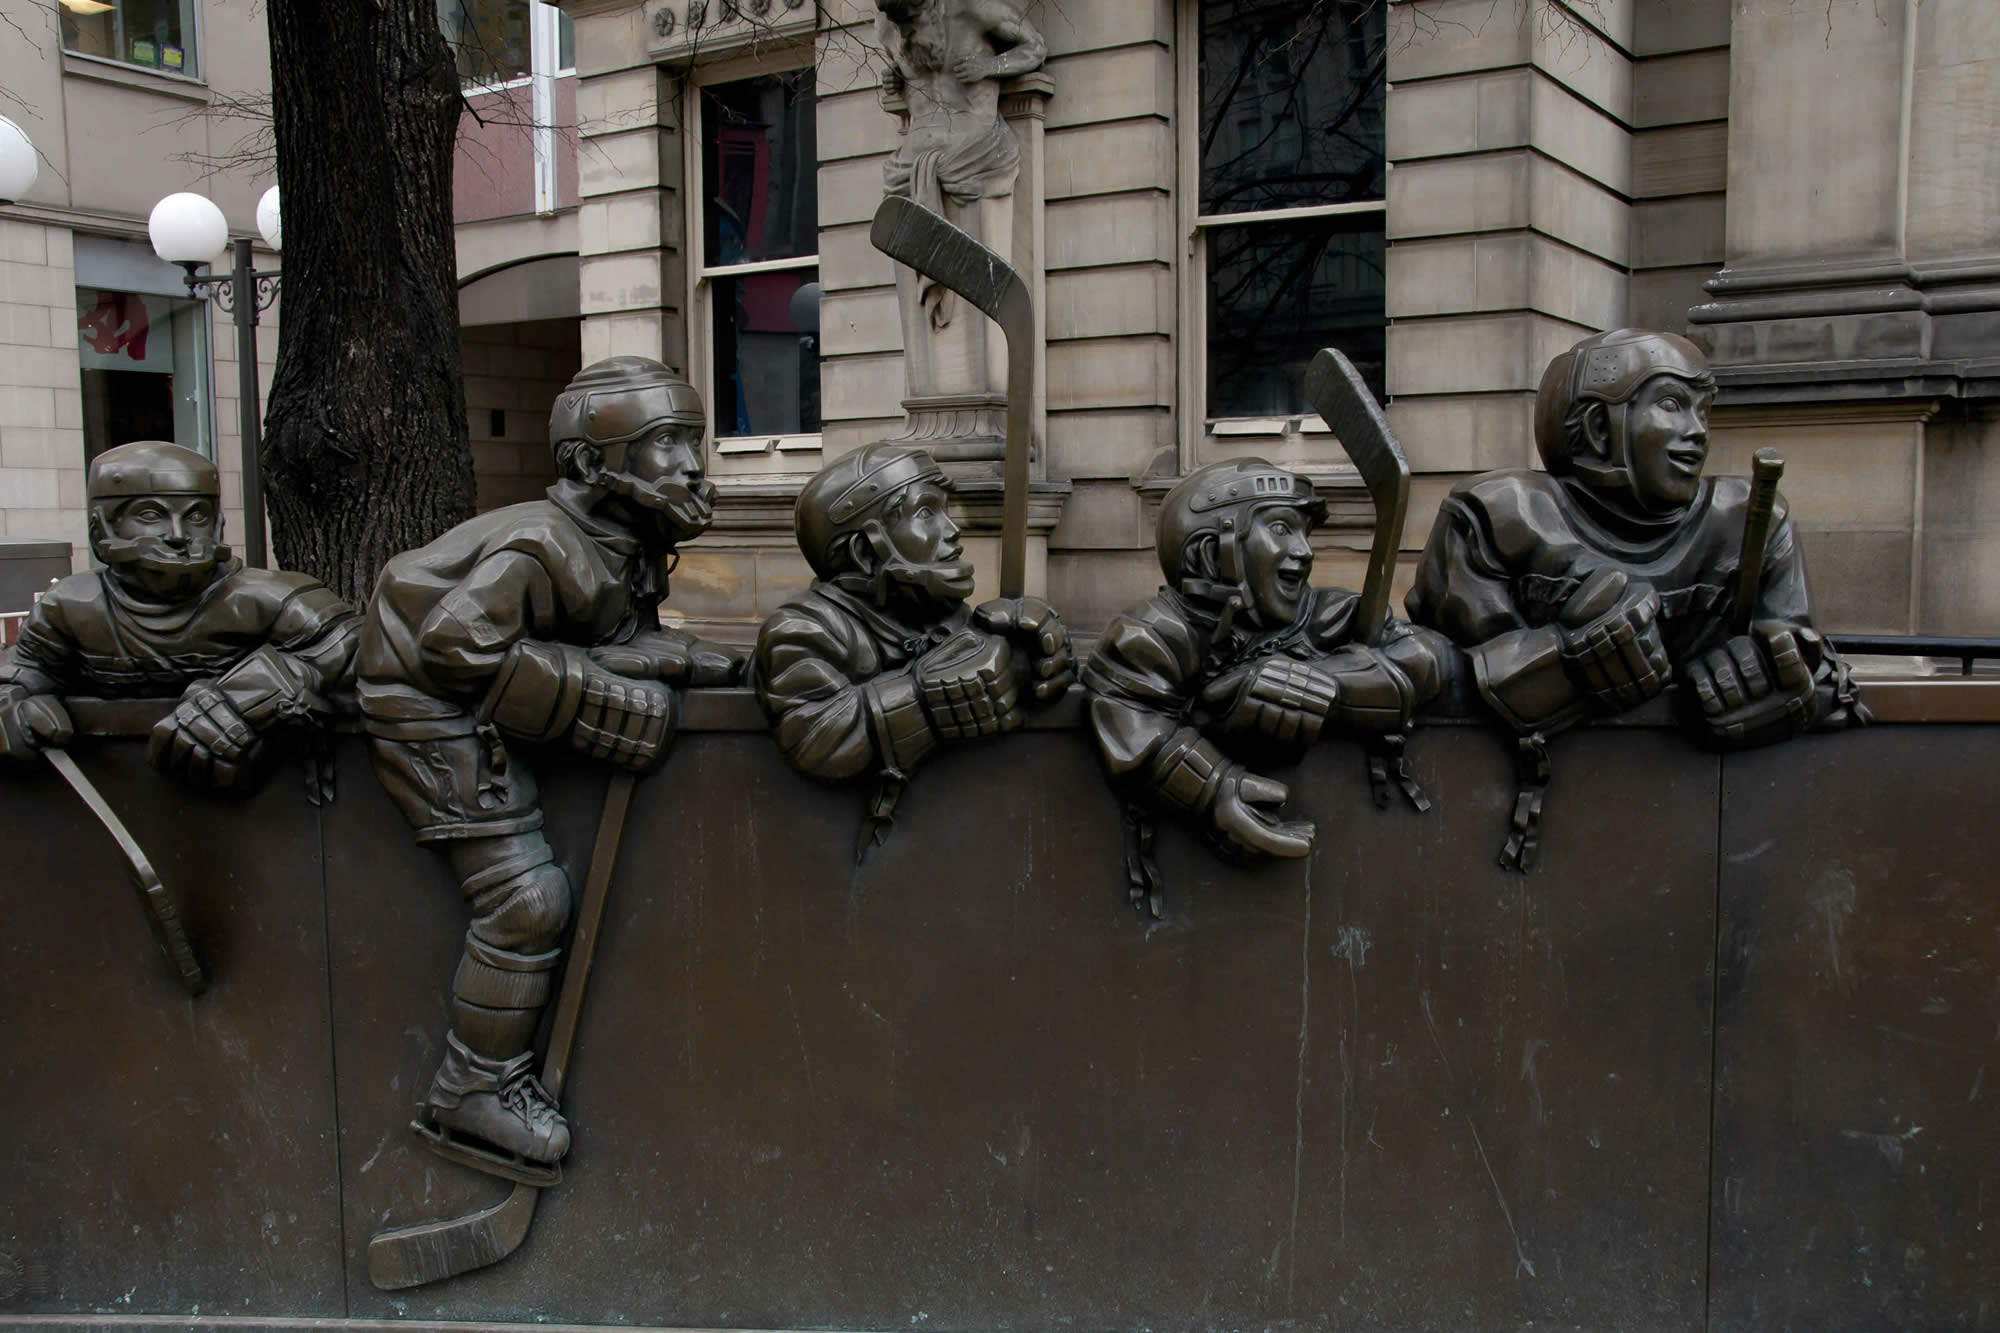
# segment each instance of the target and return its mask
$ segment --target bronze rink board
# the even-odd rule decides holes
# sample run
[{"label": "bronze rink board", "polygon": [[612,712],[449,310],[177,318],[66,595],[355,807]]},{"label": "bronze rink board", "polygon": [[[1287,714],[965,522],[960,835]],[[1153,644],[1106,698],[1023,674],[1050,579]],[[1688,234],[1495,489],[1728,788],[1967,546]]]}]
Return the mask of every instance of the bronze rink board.
[{"label": "bronze rink board", "polygon": [[[0,1285],[0,1326],[62,1314],[61,1327],[307,1326],[296,1319],[757,1328],[1608,1328],[1977,1326],[1995,1262],[1979,1225],[1991,1128],[1976,1095],[2000,1023],[1999,956],[1976,793],[1952,794],[2000,744],[1992,726],[1885,727],[1722,761],[1653,726],[1599,727],[1556,740],[1543,865],[1524,878],[1493,865],[1513,795],[1510,749],[1480,726],[1433,725],[1411,742],[1434,812],[1373,808],[1357,748],[1331,743],[1284,777],[1321,832],[1311,861],[1240,871],[1163,825],[1167,920],[1150,923],[1124,904],[1120,809],[1071,719],[937,757],[910,787],[889,843],[853,866],[862,791],[814,784],[786,768],[739,692],[714,692],[634,801],[565,1100],[578,1140],[520,1252],[490,1270],[400,1293],[368,1284],[364,1248],[374,1230],[492,1204],[508,1187],[424,1152],[406,1127],[434,1064],[464,911],[440,855],[417,846],[373,781],[359,737],[338,739],[339,801],[315,812],[289,766],[240,807],[166,786],[132,740],[75,747],[180,894],[214,987],[189,1002],[160,963],[110,844],[49,772],[8,773],[0,807],[6,921],[0,1066],[16,1132],[0,1154],[0,1244],[28,1279]],[[605,777],[552,752],[533,755],[558,856],[580,886]],[[1853,879],[1839,978],[1828,969],[1824,877]],[[1882,1265],[1850,1300],[1858,1228]],[[1728,966],[1716,973],[1719,894]]]}]

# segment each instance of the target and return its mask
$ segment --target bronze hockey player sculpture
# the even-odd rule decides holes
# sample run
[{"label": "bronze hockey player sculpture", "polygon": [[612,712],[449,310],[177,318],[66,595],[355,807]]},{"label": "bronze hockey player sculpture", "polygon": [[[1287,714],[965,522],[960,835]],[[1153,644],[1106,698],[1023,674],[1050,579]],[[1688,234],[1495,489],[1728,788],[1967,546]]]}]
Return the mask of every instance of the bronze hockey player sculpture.
[{"label": "bronze hockey player sculpture", "polygon": [[[1442,507],[1406,604],[1413,621],[1440,629],[1467,650],[1481,697],[1521,739],[1521,792],[1502,864],[1522,869],[1534,860],[1542,789],[1547,780],[1546,737],[1589,716],[1625,712],[1674,688],[1678,714],[1695,740],[1734,750],[1782,741],[1812,728],[1867,720],[1844,664],[1813,626],[1802,551],[1782,500],[1769,488],[1761,515],[1749,478],[1703,476],[1714,382],[1699,348],[1677,335],[1622,329],[1588,337],[1550,363],[1539,388],[1534,433],[1545,469],[1493,471],[1457,485]],[[1739,580],[1746,592],[1739,610],[1732,605]],[[1752,560],[1755,577],[1738,580]]]},{"label": "bronze hockey player sculpture", "polygon": [[1083,674],[1092,733],[1112,782],[1129,798],[1191,822],[1224,854],[1237,859],[1305,857],[1312,849],[1315,830],[1308,822],[1282,820],[1275,812],[1289,794],[1286,787],[1252,767],[1294,762],[1323,735],[1378,736],[1401,733],[1415,710],[1439,693],[1450,646],[1431,633],[1392,620],[1370,644],[1362,634],[1359,594],[1310,585],[1314,554],[1307,538],[1326,513],[1310,479],[1253,457],[1210,464],[1187,476],[1163,500],[1156,544],[1166,584],[1154,597],[1113,619]]},{"label": "bronze hockey player sculpture", "polygon": [[958,528],[947,512],[950,480],[926,450],[878,442],[834,460],[804,486],[794,514],[799,546],[817,577],[809,592],[774,612],[760,629],[752,678],[781,750],[794,767],[810,776],[838,780],[873,773],[877,783],[856,856],[886,836],[897,799],[918,764],[941,744],[964,742],[1012,730],[1020,724],[1022,702],[1058,699],[1075,677],[1067,630],[1048,603],[1032,597],[999,598],[968,609],[974,573],[958,542]]},{"label": "bronze hockey player sculpture", "polygon": [[236,791],[254,783],[280,731],[331,717],[330,694],[348,687],[359,627],[358,613],[319,581],[300,573],[244,568],[223,543],[219,474],[212,462],[186,447],[162,441],[138,441],[109,449],[91,462],[86,487],[92,553],[104,567],[61,580],[35,603],[9,661],[0,664],[0,755],[31,757],[44,746],[62,746],[74,731],[60,696],[135,697],[179,696],[178,703],[152,732],[149,757],[157,769],[197,786]]},{"label": "bronze hockey player sculpture", "polygon": [[663,561],[711,522],[714,491],[700,464],[705,419],[696,391],[655,360],[616,356],[583,369],[557,398],[549,429],[560,478],[545,498],[486,513],[389,562],[377,585],[362,636],[358,691],[376,773],[420,840],[444,850],[473,914],[453,987],[452,1026],[417,1129],[445,1156],[533,1186],[553,1183],[570,1140],[567,1123],[531,1070],[535,1029],[549,995],[570,910],[570,885],[544,835],[535,776],[511,747],[518,742],[558,742],[628,772],[646,772],[662,761],[675,728],[675,685],[728,685],[741,671],[737,655],[659,626]]}]

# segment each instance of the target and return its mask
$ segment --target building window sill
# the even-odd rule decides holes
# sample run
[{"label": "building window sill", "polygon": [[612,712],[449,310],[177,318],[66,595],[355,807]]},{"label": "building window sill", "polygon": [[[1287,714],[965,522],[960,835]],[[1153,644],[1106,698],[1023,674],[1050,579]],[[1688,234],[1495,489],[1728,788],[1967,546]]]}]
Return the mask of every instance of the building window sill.
[{"label": "building window sill", "polygon": [[64,51],[64,74],[162,94],[192,102],[209,103],[213,95],[207,84],[201,80],[70,51]]}]

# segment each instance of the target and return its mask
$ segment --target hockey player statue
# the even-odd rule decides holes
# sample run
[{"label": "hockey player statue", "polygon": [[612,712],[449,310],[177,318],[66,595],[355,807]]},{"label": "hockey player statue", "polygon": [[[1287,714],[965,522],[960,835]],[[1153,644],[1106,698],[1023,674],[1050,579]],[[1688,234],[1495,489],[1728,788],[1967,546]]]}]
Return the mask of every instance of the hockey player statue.
[{"label": "hockey player statue", "polygon": [[473,916],[452,988],[451,1028],[417,1128],[440,1154],[526,1184],[552,1184],[571,1137],[564,1119],[531,1071],[533,1038],[559,961],[572,892],[545,836],[535,777],[515,744],[555,743],[629,771],[646,772],[662,761],[677,720],[674,686],[725,685],[741,674],[738,656],[658,624],[666,559],[709,526],[715,493],[700,464],[705,417],[696,390],[655,360],[621,355],[582,369],[557,398],[549,427],[559,479],[544,498],[480,514],[423,548],[392,558],[378,581],[362,635],[358,692],[376,774],[422,842],[443,849]]},{"label": "hockey player statue", "polygon": [[213,463],[189,448],[163,441],[137,441],[105,450],[89,466],[86,488],[91,551],[102,568],[64,578],[42,595],[27,617],[10,660],[0,663],[0,754],[22,757],[65,744],[74,729],[60,696],[137,697],[178,696],[178,704],[153,727],[148,754],[155,768],[199,786],[238,791],[254,783],[282,730],[328,721],[334,710],[328,696],[348,688],[359,628],[358,612],[317,580],[299,573],[244,568],[223,542],[219,476]]},{"label": "hockey player statue", "polygon": [[1308,537],[1326,513],[1310,479],[1253,457],[1207,464],[1180,481],[1162,501],[1156,547],[1166,583],[1153,597],[1113,619],[1083,672],[1090,728],[1112,781],[1137,807],[1153,806],[1194,824],[1223,855],[1244,860],[1304,857],[1313,846],[1314,825],[1278,817],[1288,789],[1254,768],[1295,762],[1322,736],[1400,737],[1416,709],[1438,695],[1451,647],[1434,634],[1391,620],[1367,643],[1356,620],[1361,597],[1347,590],[1310,586],[1314,555]]},{"label": "hockey player statue", "polygon": [[[1816,727],[1866,721],[1845,665],[1813,627],[1802,551],[1773,479],[1760,504],[1750,478],[1703,476],[1714,382],[1701,350],[1678,335],[1623,328],[1586,338],[1550,363],[1539,386],[1534,431],[1544,468],[1493,471],[1458,484],[1441,507],[1406,604],[1413,621],[1439,629],[1467,650],[1484,701],[1521,737],[1522,791],[1503,865],[1531,862],[1548,762],[1544,738],[1588,716],[1626,712],[1674,687],[1679,716],[1693,736],[1712,747],[1734,749],[1775,743]],[[1755,576],[1739,580],[1739,571],[1754,560]]]},{"label": "hockey player statue", "polygon": [[968,609],[974,569],[962,556],[957,527],[946,511],[951,483],[927,451],[909,446],[876,442],[834,459],[804,486],[794,514],[798,542],[817,579],[803,596],[779,608],[760,628],[752,678],[781,750],[798,771],[827,780],[874,774],[877,783],[856,855],[886,837],[897,799],[918,764],[938,746],[974,740],[1017,728],[1023,703],[1058,699],[1075,678],[1068,632],[1049,604],[1034,597],[1001,598]]}]

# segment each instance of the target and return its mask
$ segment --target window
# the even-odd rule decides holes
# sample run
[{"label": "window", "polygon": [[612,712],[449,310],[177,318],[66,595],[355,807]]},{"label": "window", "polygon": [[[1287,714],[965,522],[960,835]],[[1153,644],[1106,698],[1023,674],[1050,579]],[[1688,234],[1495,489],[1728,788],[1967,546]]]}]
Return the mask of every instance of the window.
[{"label": "window", "polygon": [[532,74],[569,72],[574,66],[574,24],[570,16],[537,0],[438,0],[440,29],[455,55],[462,86],[480,88],[524,80]]},{"label": "window", "polygon": [[59,14],[63,49],[72,52],[189,77],[197,75],[194,0],[60,0]]},{"label": "window", "polygon": [[188,299],[92,287],[78,287],[76,297],[86,462],[113,445],[144,439],[169,440],[212,456],[208,412],[210,395],[207,309],[204,303]]},{"label": "window", "polygon": [[695,352],[720,456],[773,455],[819,447],[818,266],[814,72],[810,68],[709,84],[700,88],[700,244],[697,259],[697,304],[690,327],[707,331]]},{"label": "window", "polygon": [[1182,116],[1195,135],[1184,147],[1184,178],[1199,183],[1183,202],[1191,243],[1186,329],[1203,332],[1188,365],[1190,415],[1212,435],[1268,434],[1321,427],[1301,395],[1304,369],[1318,347],[1335,346],[1351,358],[1379,397],[1384,387],[1385,4],[1380,0],[1199,0],[1182,29],[1182,48],[1193,61],[1195,105]]}]

